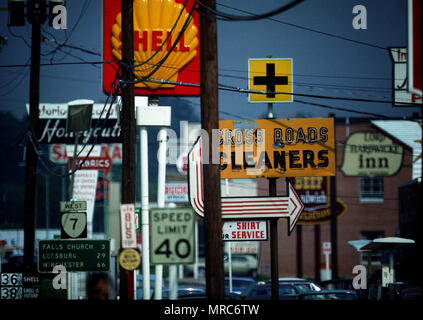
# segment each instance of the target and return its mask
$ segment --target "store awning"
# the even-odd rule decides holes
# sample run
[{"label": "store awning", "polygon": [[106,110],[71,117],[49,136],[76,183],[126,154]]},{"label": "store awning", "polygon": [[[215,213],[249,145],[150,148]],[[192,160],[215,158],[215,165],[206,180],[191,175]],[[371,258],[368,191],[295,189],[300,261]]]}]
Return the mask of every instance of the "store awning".
[{"label": "store awning", "polygon": [[348,244],[355,248],[356,250],[361,252],[366,251],[383,251],[391,249],[397,249],[406,246],[414,244],[415,242],[414,240],[410,239],[395,237],[387,237],[385,238],[379,238],[372,240],[356,240],[348,241]]}]

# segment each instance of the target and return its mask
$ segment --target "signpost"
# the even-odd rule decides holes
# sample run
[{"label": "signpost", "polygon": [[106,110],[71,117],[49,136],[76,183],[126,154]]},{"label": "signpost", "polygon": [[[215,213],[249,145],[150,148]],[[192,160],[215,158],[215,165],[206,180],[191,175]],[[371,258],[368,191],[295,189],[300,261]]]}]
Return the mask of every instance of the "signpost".
[{"label": "signpost", "polygon": [[[85,161],[85,157],[77,157],[75,166],[84,170],[100,170],[105,172],[105,174],[106,178],[111,169],[112,165],[112,161],[109,155],[107,154],[104,156],[92,157],[88,157]],[[70,171],[72,168],[72,164],[73,158],[69,156],[68,165]]]},{"label": "signpost", "polygon": [[330,280],[331,278],[330,261],[329,256],[330,256],[332,252],[331,247],[331,242],[323,242],[322,247],[324,256],[325,254],[325,258],[326,276],[326,280]]},{"label": "signpost", "polygon": [[58,265],[63,265],[66,269],[67,272],[110,271],[110,240],[95,240],[89,239],[79,240],[67,239],[65,240],[39,240],[38,255],[38,271],[42,273],[51,273],[54,267]]},{"label": "signpost", "polygon": [[341,170],[346,176],[391,176],[396,174],[401,167],[403,158],[403,147],[393,141],[393,140],[381,133],[369,131],[370,132],[358,132],[351,134],[346,142],[344,150],[344,159]]},{"label": "signpost", "polygon": [[221,178],[250,178],[265,177],[269,178],[303,176],[335,176],[335,149],[334,120],[330,118],[308,118],[304,119],[268,119],[246,120],[219,120],[221,155]]},{"label": "signpost", "polygon": [[[304,204],[304,210],[298,223],[300,225],[316,225],[330,222],[331,215],[330,204],[330,177],[296,177],[290,178],[291,183],[293,183],[295,189]],[[347,208],[346,204],[340,199],[336,199],[336,217],[338,218],[346,212]]]},{"label": "signpost", "polygon": [[151,264],[190,264],[194,263],[195,247],[195,216],[192,208],[152,208],[150,211],[150,221],[151,231],[150,235],[151,255]]},{"label": "signpost", "polygon": [[167,202],[173,202],[184,203],[188,202],[188,186],[186,181],[182,181],[180,182],[169,182],[165,184],[165,188],[164,201]]},{"label": "signpost", "polygon": [[61,217],[61,239],[76,238],[87,238],[87,216],[86,212],[87,208],[87,201],[60,201]]},{"label": "signpost", "polygon": [[[389,48],[390,54],[393,64],[393,85],[392,83],[393,91],[393,106],[410,106],[410,104],[422,104],[423,102],[420,90],[420,95],[418,94],[419,90],[410,90],[410,82],[412,82],[413,73],[410,73],[410,69],[407,70],[407,63],[409,67],[412,63],[409,62],[408,52],[407,48],[395,47]],[[422,73],[420,72],[415,74],[418,75]]]},{"label": "signpost", "polygon": [[[274,103],[289,102],[293,102],[293,92],[292,69],[293,62],[291,58],[282,59],[278,58],[270,59],[248,59],[248,74],[249,76],[248,87],[250,91],[264,91],[268,93],[264,94],[259,94],[250,92],[248,98],[250,102],[255,103],[270,102]],[[284,92],[282,93],[277,93],[275,92]]]},{"label": "signpost", "polygon": [[[278,196],[268,197],[221,197],[221,205],[222,219],[255,218],[279,218],[283,217],[289,219],[288,230],[290,235],[302,213],[304,206],[292,185],[288,182],[288,196],[282,197]],[[202,143],[202,138],[200,137],[189,153],[189,199],[192,206],[196,213],[204,218],[204,202],[202,166],[203,166],[201,153]]]},{"label": "signpost", "polygon": [[423,90],[422,59],[422,0],[408,0],[408,46],[407,48],[409,53],[408,66],[408,90],[420,96],[420,103],[422,98]]},{"label": "signpost", "polygon": [[264,241],[268,239],[267,226],[267,221],[263,220],[241,220],[237,221],[224,221],[222,233],[223,237],[223,241]]},{"label": "signpost", "polygon": [[[134,90],[136,95],[192,95],[200,95],[200,88],[195,86],[185,86],[177,85],[172,82],[200,83],[200,72],[191,72],[200,68],[199,20],[199,15],[197,11],[189,14],[190,10],[195,4],[195,0],[188,0],[185,6],[179,1],[158,1],[147,0],[145,1],[136,1],[133,6],[134,20],[134,27],[132,31],[134,39],[133,44],[135,64],[134,72],[136,79],[149,78],[152,70],[154,79],[162,79],[172,83],[163,83],[159,81],[141,81],[135,84]],[[122,35],[124,31],[124,23],[122,19],[121,1],[105,1],[103,5],[103,58],[113,62],[103,65],[103,90],[108,93],[116,73],[117,61],[122,59]],[[185,20],[188,24],[187,29],[182,29]],[[166,63],[163,64],[162,57],[166,55]],[[150,67],[157,66],[154,70]],[[149,16],[149,12],[155,13]],[[146,60],[150,65],[146,64]]]},{"label": "signpost", "polygon": [[122,248],[136,248],[137,246],[136,234],[135,219],[135,204],[121,204],[120,208],[121,214],[121,238],[122,236],[121,245]]}]

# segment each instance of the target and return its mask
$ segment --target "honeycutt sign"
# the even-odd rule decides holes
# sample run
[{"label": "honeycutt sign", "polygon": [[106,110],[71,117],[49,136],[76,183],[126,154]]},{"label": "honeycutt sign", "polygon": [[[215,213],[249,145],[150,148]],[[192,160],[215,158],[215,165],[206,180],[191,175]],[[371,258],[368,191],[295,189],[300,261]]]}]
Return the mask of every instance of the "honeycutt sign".
[{"label": "honeycutt sign", "polygon": [[[68,133],[66,129],[67,113],[68,107],[66,103],[59,104],[47,103],[39,104],[39,118],[37,127],[34,129],[39,143],[48,144],[73,144],[75,141],[73,133]],[[94,104],[92,116],[91,128],[83,132],[79,141],[81,143],[121,143],[121,129],[117,121],[115,105],[111,106],[110,114],[107,120],[105,119],[108,109],[104,110],[104,104]],[[26,104],[27,110],[29,110],[29,104]]]},{"label": "honeycutt sign", "polygon": [[[317,177],[300,177],[290,178],[291,182],[304,205],[303,212],[298,222],[301,225],[310,225],[321,224],[330,222],[331,215],[330,206],[330,178],[326,176],[324,177],[321,176]],[[346,212],[347,208],[346,204],[342,200],[337,199],[335,212],[337,219]]]},{"label": "honeycutt sign", "polygon": [[388,137],[380,132],[372,131],[366,132],[357,132],[350,135],[346,142],[344,150],[344,159],[341,171],[347,176],[365,176],[369,175],[374,176],[391,176],[396,174],[401,167],[403,158],[403,148]]},{"label": "honeycutt sign", "polygon": [[308,176],[330,176],[335,175],[334,132],[334,123],[333,118],[308,118],[304,119],[269,119],[247,120],[225,120],[219,121],[219,131],[221,178],[285,177]]},{"label": "honeycutt sign", "polygon": [[[200,94],[200,88],[195,86],[184,86],[159,82],[163,80],[174,82],[180,82],[200,84],[200,59],[199,30],[199,18],[196,9],[191,17],[189,13],[195,4],[195,0],[134,0],[133,4],[134,18],[134,56],[135,62],[134,73],[136,80],[148,77],[145,81],[135,84],[135,95],[142,95],[156,94],[161,95],[189,95],[196,96]],[[122,29],[121,14],[121,1],[103,1],[103,60],[112,62],[103,64],[103,90],[108,93],[118,68],[118,63],[122,58],[121,45],[121,33]],[[150,73],[158,66],[154,73]]]}]

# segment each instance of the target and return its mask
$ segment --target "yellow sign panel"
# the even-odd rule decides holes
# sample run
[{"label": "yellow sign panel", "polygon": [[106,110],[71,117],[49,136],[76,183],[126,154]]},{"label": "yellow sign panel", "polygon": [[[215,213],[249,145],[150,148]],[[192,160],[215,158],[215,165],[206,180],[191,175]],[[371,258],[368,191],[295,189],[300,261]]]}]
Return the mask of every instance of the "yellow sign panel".
[{"label": "yellow sign panel", "polygon": [[220,120],[219,126],[221,178],[242,178],[275,177],[318,176],[335,176],[335,145],[334,122],[333,118],[307,118],[305,119],[269,119],[247,120]]},{"label": "yellow sign panel", "polygon": [[140,254],[138,250],[136,249],[130,248],[126,248],[121,251],[119,255],[119,262],[122,268],[126,270],[130,271],[134,270],[138,268],[141,262]]},{"label": "yellow sign panel", "polygon": [[268,102],[274,102],[278,103],[283,102],[292,102],[293,98],[292,63],[293,65],[292,59],[288,58],[283,59],[248,59],[248,87],[250,91],[256,91],[267,92],[265,93],[249,93],[249,102],[255,103]]}]

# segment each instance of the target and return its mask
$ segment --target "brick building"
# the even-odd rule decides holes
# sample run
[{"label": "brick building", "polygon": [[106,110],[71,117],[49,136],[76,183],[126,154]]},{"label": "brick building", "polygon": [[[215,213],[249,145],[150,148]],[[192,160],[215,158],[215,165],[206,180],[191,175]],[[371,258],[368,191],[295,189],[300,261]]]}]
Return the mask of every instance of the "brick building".
[{"label": "brick building", "polygon": [[[356,118],[352,119],[336,119],[336,186],[337,196],[346,206],[346,212],[337,218],[338,277],[353,277],[352,269],[355,265],[366,264],[366,256],[361,257],[347,242],[351,240],[370,239],[381,237],[390,237],[398,235],[399,211],[398,186],[412,180],[413,154],[412,148],[396,138],[395,136],[382,130],[368,119]],[[321,250],[322,242],[330,242],[330,222],[323,223],[318,227],[311,225],[296,226],[296,230],[289,236],[287,230],[287,219],[278,219],[278,243],[279,251],[278,260],[280,277],[287,277],[298,276],[306,278],[314,278],[320,268],[316,269],[316,249],[320,248],[319,256],[320,264],[325,260]],[[344,160],[344,151],[347,138],[357,132],[365,132],[386,136],[402,148],[402,160],[397,171],[392,176],[346,176],[341,170]],[[270,275],[270,241],[261,242],[259,274]],[[258,184],[259,195],[268,195],[268,179],[259,179]],[[285,195],[285,178],[278,178],[277,183],[277,195]],[[380,256],[375,255],[372,259],[372,269],[380,268]],[[367,163],[367,165],[387,166],[382,160],[376,159],[376,163]],[[364,152],[360,159],[362,165],[366,165],[366,153]],[[302,245],[298,246],[298,235],[300,231]],[[320,233],[314,233],[317,228],[320,228]],[[315,247],[316,241],[320,243]]]}]

